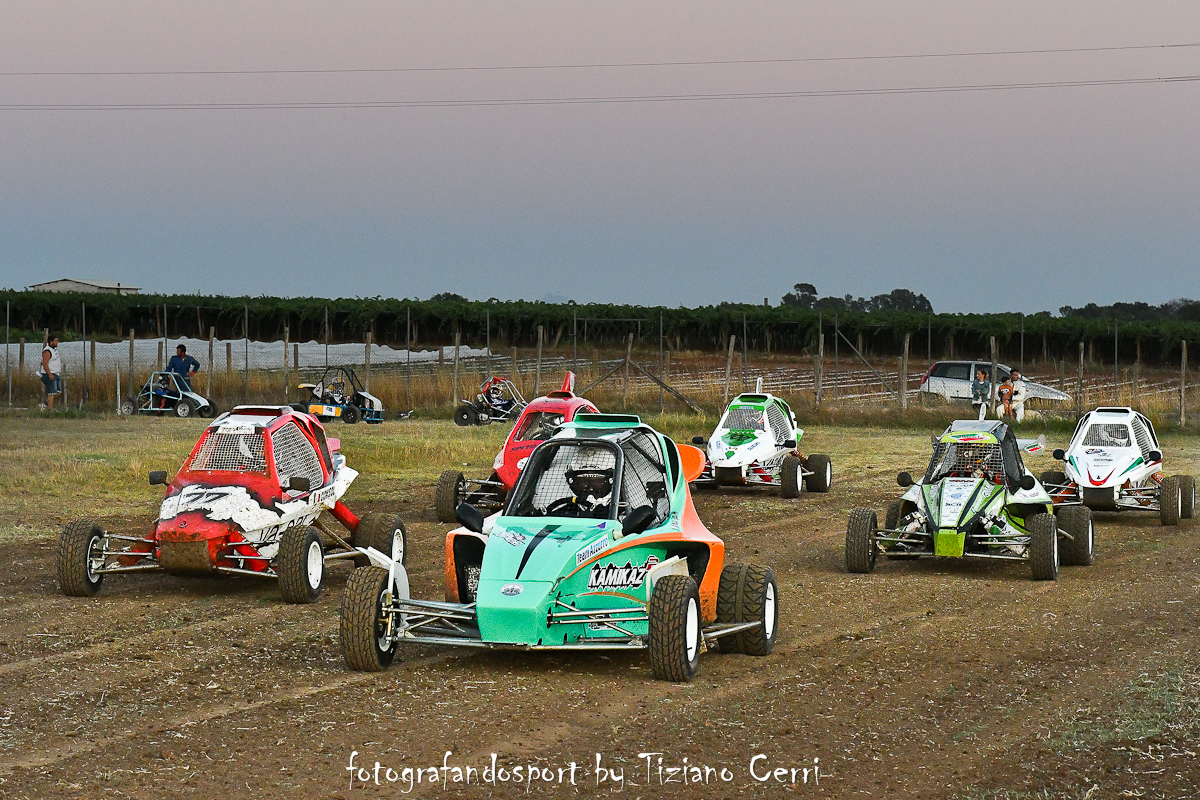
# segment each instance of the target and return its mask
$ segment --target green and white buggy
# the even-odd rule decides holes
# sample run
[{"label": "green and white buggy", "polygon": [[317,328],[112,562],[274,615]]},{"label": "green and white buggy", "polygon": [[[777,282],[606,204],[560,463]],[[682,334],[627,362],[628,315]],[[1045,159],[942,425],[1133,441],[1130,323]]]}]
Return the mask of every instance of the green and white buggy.
[{"label": "green and white buggy", "polygon": [[755,393],[740,394],[732,400],[709,439],[697,436],[691,441],[698,446],[707,446],[707,459],[704,470],[695,482],[696,487],[741,486],[747,485],[778,487],[783,498],[798,498],[803,491],[828,492],[832,482],[832,464],[829,456],[822,454],[805,455],[797,448],[804,433],[787,403],[779,397],[763,392],[761,377]]},{"label": "green and white buggy", "polygon": [[931,556],[1029,561],[1034,580],[1056,580],[1060,565],[1091,565],[1094,557],[1094,528],[1091,510],[1081,505],[1055,507],[1048,493],[1022,462],[1021,451],[1036,452],[1044,449],[1044,436],[1036,440],[1017,440],[1006,423],[995,421],[954,421],[940,437],[934,437],[932,459],[923,477],[915,483],[907,471],[899,473],[897,482],[908,491],[889,505],[883,528],[879,528],[875,510],[859,507],[850,514],[845,543],[845,565],[851,573],[870,573],[880,553],[891,559],[912,559]]},{"label": "green and white buggy", "polygon": [[648,650],[653,674],[660,679],[684,682],[694,677],[703,648],[765,656],[773,650],[778,628],[778,588],[771,568],[726,563],[723,542],[702,524],[691,501],[688,484],[703,469],[704,453],[689,445],[678,445],[631,415],[581,414],[534,450],[500,514],[486,519],[470,504],[457,507],[461,528],[449,534],[446,549],[447,601],[411,599],[406,574],[398,559],[365,548],[374,565],[354,571],[343,593],[340,635],[348,667],[372,672],[388,667],[399,647],[412,643],[523,650]]}]

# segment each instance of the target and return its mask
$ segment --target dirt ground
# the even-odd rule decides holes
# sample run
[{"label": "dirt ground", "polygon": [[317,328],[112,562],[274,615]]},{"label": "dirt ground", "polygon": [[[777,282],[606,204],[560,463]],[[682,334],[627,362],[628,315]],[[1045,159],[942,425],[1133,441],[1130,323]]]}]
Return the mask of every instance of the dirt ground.
[{"label": "dirt ground", "polygon": [[[182,797],[275,798],[587,796],[1035,798],[1196,797],[1200,780],[1200,523],[1164,529],[1152,515],[1098,515],[1096,565],[1063,569],[1058,582],[1033,583],[1024,564],[882,561],[873,575],[851,576],[843,568],[844,521],[854,505],[882,506],[896,495],[895,472],[924,467],[929,433],[841,429],[810,433],[804,444],[832,454],[836,477],[832,493],[787,501],[760,491],[697,492],[699,515],[726,541],[731,558],[774,566],[781,590],[781,633],[775,653],[765,658],[706,653],[697,680],[682,686],[653,681],[644,654],[495,653],[410,647],[385,674],[347,672],[338,643],[338,606],[348,567],[334,567],[321,600],[313,606],[287,606],[274,585],[250,580],[111,575],[95,599],[66,598],[57,591],[52,536],[4,538],[8,567],[0,576],[0,798]],[[409,524],[413,595],[440,598],[444,525],[434,522],[432,479],[402,485],[403,503],[372,490],[371,505],[398,508]],[[1200,440],[1176,436],[1163,443],[1177,470],[1200,473]],[[148,524],[155,510],[148,498],[145,518],[109,519],[112,527]],[[507,781],[485,782],[493,755]],[[453,782],[468,766],[475,769],[470,786]],[[357,432],[342,434],[346,453],[354,449]],[[1051,466],[1043,455],[1030,464],[1035,471]]]}]

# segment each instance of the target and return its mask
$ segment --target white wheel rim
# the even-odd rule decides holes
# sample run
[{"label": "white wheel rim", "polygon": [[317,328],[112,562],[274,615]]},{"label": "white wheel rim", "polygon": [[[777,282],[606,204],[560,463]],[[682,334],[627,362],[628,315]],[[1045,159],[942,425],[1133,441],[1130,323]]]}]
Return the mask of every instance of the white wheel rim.
[{"label": "white wheel rim", "polygon": [[95,571],[97,560],[103,565],[103,555],[98,559],[93,556],[93,552],[97,549],[97,543],[100,543],[100,551],[103,552],[103,537],[97,535],[90,538],[88,544],[87,555],[85,560],[86,566],[86,573],[89,583],[95,583],[97,574]]},{"label": "white wheel rim", "polygon": [[1177,518],[1182,517],[1182,493],[1178,491],[1177,496]]},{"label": "white wheel rim", "polygon": [[698,653],[700,633],[699,616],[698,606],[694,598],[689,598],[687,611],[685,636],[686,642],[686,656],[689,663],[696,660]]},{"label": "white wheel rim", "polygon": [[[386,652],[391,649],[392,645],[386,634],[386,623],[382,615],[378,615],[376,622],[377,625],[382,625],[382,630],[377,633],[376,642],[377,648],[382,652]],[[386,592],[380,594],[379,602],[381,606]]]},{"label": "white wheel rim", "polygon": [[310,587],[315,590],[320,586],[323,572],[323,552],[319,542],[314,541],[310,545],[307,552],[307,580]]},{"label": "white wheel rim", "polygon": [[392,549],[390,554],[393,559],[398,562],[402,562],[404,557],[404,539],[402,530],[398,528],[393,531],[393,536]]},{"label": "white wheel rim", "polygon": [[827,487],[831,485],[832,477],[832,469],[831,464],[827,464],[826,467],[825,484]]},{"label": "white wheel rim", "polygon": [[1093,522],[1089,517],[1088,521],[1087,532],[1087,551],[1089,556],[1093,553],[1094,543],[1094,526]]},{"label": "white wheel rim", "polygon": [[1057,571],[1059,564],[1059,557],[1058,538],[1057,532],[1051,538],[1053,550],[1053,562],[1055,571]]},{"label": "white wheel rim", "polygon": [[776,602],[775,593],[775,587],[773,583],[768,583],[764,608],[764,628],[767,639],[770,640],[774,637],[775,613],[775,606]]}]

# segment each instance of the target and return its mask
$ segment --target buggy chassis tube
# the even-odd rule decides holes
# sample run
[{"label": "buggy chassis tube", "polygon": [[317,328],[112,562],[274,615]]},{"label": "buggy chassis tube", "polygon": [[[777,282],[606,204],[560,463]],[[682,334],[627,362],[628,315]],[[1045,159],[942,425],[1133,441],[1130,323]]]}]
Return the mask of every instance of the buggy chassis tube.
[{"label": "buggy chassis tube", "polygon": [[331,510],[331,514],[349,531],[355,531],[360,521],[358,517],[339,499],[335,504]]}]

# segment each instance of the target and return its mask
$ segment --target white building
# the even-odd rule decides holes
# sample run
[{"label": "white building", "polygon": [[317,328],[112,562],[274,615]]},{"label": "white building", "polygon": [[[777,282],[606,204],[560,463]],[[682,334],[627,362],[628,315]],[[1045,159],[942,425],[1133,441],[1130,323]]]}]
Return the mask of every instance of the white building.
[{"label": "white building", "polygon": [[93,293],[99,293],[125,295],[139,294],[140,287],[112,282],[64,278],[31,285],[27,288],[34,291]]}]

